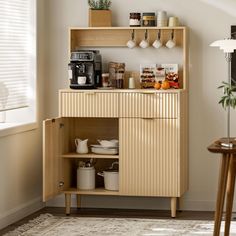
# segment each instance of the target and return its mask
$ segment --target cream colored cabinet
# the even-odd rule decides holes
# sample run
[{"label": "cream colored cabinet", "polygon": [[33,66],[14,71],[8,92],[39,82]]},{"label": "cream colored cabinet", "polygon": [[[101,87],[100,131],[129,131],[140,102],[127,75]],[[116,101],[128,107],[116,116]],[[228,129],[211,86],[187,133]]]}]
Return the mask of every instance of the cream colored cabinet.
[{"label": "cream colored cabinet", "polygon": [[[103,27],[97,28],[89,27],[80,28],[74,27],[69,29],[69,53],[83,47],[89,48],[110,47],[122,47],[127,48],[126,44],[133,30],[135,30],[135,37],[137,42],[141,41],[147,29],[151,45],[156,39],[157,32],[161,31],[162,42],[167,42],[173,32],[176,45],[180,60],[179,75],[180,89],[160,90],[149,89],[95,90],[77,90],[65,89],[59,91],[59,118],[44,121],[43,156],[43,199],[46,201],[62,193],[65,193],[66,213],[70,214],[71,194],[77,195],[77,206],[80,207],[80,195],[138,196],[153,197],[167,197],[171,199],[171,216],[175,218],[177,198],[181,197],[188,187],[188,120],[187,113],[188,79],[188,60],[187,27]],[[113,161],[119,161],[119,191],[109,191],[104,189],[103,179],[96,175],[96,188],[92,190],[85,190],[77,189],[76,182],[77,178],[76,171],[79,161],[87,161],[93,158],[96,162],[95,167],[97,172],[108,169]],[[119,155],[101,155],[92,153],[84,154],[76,154],[75,143],[75,138],[89,139],[89,145],[97,143],[97,139],[119,139]]]},{"label": "cream colored cabinet", "polygon": [[[66,195],[66,213],[69,214],[70,210],[71,194],[76,194],[79,208],[81,195],[100,195],[170,197],[171,203],[172,216],[175,217],[176,211],[176,200],[187,190],[188,184],[187,152],[186,91],[158,92],[154,90],[145,93],[141,90],[134,90],[130,92],[126,90],[114,90],[113,92],[89,91],[60,90],[60,113],[63,117],[44,121],[43,192],[44,202],[61,193]],[[104,189],[103,181],[96,177],[96,189],[88,191],[81,190],[76,188],[76,169],[79,161],[85,161],[94,158],[97,162],[95,167],[97,172],[109,168],[112,162],[119,161],[119,191],[108,191]],[[119,139],[119,155],[101,155],[92,153],[84,154],[76,154],[74,141],[76,138],[89,139],[89,144],[95,144],[98,139]],[[76,105],[70,106],[72,96]],[[96,105],[95,113],[91,112]],[[102,99],[98,103],[95,98]]]}]

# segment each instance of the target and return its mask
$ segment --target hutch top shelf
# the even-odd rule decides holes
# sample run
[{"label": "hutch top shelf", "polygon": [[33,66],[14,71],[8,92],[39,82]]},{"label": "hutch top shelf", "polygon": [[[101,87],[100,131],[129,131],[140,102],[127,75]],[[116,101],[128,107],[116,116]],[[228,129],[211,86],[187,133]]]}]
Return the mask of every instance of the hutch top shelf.
[{"label": "hutch top shelf", "polygon": [[174,38],[177,46],[185,48],[186,44],[186,35],[187,27],[70,27],[69,30],[70,49],[71,51],[75,50],[79,47],[126,47],[127,41],[131,38],[131,34],[134,29],[135,36],[135,40],[140,41],[144,38],[144,34],[147,29],[149,42],[151,43],[154,42],[157,37],[157,33],[160,29],[161,35],[161,39],[166,42],[170,37],[172,32],[174,32]]}]

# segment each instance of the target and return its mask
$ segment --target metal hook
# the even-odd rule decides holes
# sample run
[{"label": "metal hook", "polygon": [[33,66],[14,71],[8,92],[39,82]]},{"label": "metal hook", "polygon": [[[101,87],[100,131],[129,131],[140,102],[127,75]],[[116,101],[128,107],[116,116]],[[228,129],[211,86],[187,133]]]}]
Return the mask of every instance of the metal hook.
[{"label": "metal hook", "polygon": [[161,30],[160,29],[158,30],[157,39],[160,40],[161,36]]},{"label": "metal hook", "polygon": [[134,28],[132,31],[131,38],[133,40],[134,40],[135,34]]},{"label": "metal hook", "polygon": [[148,36],[148,30],[146,28],[145,33],[145,40],[147,40]]},{"label": "metal hook", "polygon": [[174,30],[172,30],[171,35],[171,40],[175,39],[174,38]]}]

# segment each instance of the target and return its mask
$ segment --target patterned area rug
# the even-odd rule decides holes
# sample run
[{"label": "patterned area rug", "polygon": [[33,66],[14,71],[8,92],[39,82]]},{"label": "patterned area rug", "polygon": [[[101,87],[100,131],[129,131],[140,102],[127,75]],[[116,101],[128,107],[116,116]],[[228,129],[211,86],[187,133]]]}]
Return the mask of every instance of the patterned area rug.
[{"label": "patterned area rug", "polygon": [[[146,219],[124,218],[105,218],[83,217],[64,217],[54,216],[50,214],[44,214],[24,225],[19,227],[15,230],[4,235],[5,236],[183,236],[208,236],[212,235],[213,229],[213,221],[182,220],[174,219],[165,220],[157,219]],[[231,236],[236,235],[236,222],[231,222]],[[222,236],[223,234],[223,228],[224,224],[222,224]]]}]

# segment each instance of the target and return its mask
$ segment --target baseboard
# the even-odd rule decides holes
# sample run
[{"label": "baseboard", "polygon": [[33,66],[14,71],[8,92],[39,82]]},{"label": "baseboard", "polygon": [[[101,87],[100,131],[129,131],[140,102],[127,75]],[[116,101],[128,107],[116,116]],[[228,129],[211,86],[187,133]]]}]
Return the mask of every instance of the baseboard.
[{"label": "baseboard", "polygon": [[[86,208],[106,208],[129,209],[141,209],[164,210],[170,210],[170,200],[167,198],[151,198],[153,197],[148,198],[126,197],[102,196],[97,197],[95,196],[82,196],[82,207]],[[196,201],[194,200],[182,199],[180,209],[188,211],[214,211],[216,202],[214,201]],[[64,195],[61,195],[47,202],[46,206],[57,207],[65,207],[65,202]],[[76,199],[75,195],[72,195],[72,199],[71,206],[76,208]],[[236,202],[233,207],[233,211],[236,211]]]},{"label": "baseboard", "polygon": [[25,217],[43,208],[46,205],[42,202],[42,198],[40,197],[34,199],[33,200],[28,202],[8,211],[5,213],[0,215],[0,229],[1,229],[15,222],[16,222]]}]

